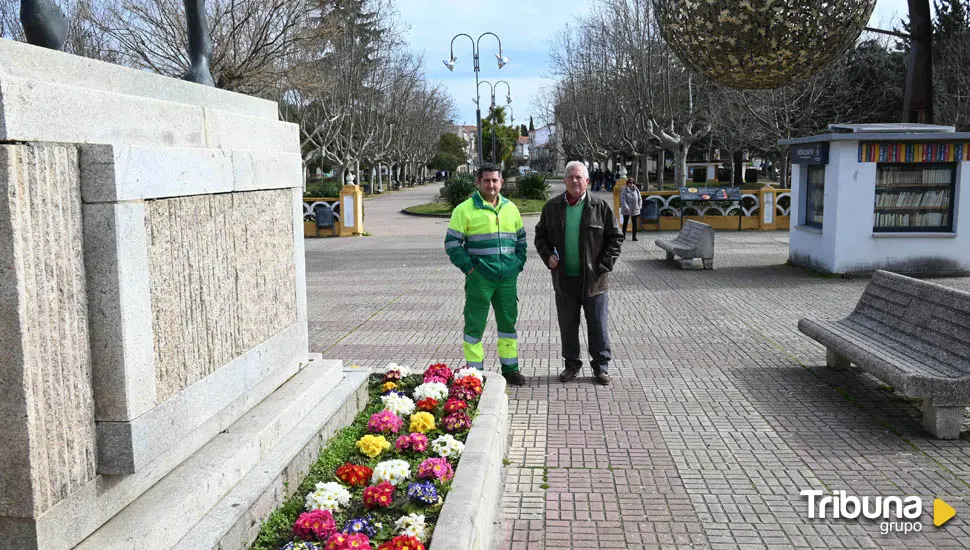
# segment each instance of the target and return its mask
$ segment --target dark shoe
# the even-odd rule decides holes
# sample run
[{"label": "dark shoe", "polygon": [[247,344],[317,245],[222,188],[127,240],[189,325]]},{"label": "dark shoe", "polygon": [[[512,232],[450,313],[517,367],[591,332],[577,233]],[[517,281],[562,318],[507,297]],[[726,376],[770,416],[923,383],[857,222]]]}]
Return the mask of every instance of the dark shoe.
[{"label": "dark shoe", "polygon": [[634,238],[633,236],[632,241],[636,241],[638,240],[635,236]]},{"label": "dark shoe", "polygon": [[521,386],[525,385],[526,381],[525,377],[517,371],[502,374],[503,377],[509,385]]},{"label": "dark shoe", "polygon": [[564,383],[572,381],[576,379],[578,375],[578,370],[566,367],[559,375],[559,380]]},{"label": "dark shoe", "polygon": [[600,371],[594,372],[594,382],[600,385],[609,385],[611,382],[611,377],[606,372]]}]

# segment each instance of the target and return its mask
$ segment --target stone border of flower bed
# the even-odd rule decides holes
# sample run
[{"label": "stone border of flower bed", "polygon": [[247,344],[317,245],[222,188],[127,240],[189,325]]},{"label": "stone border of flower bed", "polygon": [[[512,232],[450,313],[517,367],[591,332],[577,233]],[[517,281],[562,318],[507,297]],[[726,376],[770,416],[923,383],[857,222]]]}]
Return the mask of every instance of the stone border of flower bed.
[{"label": "stone border of flower bed", "polygon": [[484,388],[472,426],[465,443],[465,448],[459,461],[451,487],[436,523],[429,550],[470,550],[491,548],[503,489],[504,468],[502,462],[509,444],[509,409],[505,378],[497,373],[486,372]]}]

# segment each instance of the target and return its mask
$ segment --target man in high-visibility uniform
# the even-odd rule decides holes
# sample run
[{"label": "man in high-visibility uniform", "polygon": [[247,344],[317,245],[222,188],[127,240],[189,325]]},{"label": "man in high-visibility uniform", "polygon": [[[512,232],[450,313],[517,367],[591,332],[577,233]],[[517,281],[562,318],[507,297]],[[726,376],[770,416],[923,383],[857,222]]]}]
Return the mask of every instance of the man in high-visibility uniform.
[{"label": "man in high-visibility uniform", "polygon": [[463,351],[467,366],[484,369],[484,352],[482,342],[490,305],[494,310],[498,334],[498,352],[503,377],[511,385],[524,385],[525,379],[519,371],[516,328],[517,314],[517,277],[525,265],[527,249],[526,234],[520,214],[515,204],[500,195],[503,182],[500,169],[496,165],[487,164],[478,168],[476,182],[479,190],[453,210],[445,240],[445,249],[452,263],[465,274],[465,293]]}]

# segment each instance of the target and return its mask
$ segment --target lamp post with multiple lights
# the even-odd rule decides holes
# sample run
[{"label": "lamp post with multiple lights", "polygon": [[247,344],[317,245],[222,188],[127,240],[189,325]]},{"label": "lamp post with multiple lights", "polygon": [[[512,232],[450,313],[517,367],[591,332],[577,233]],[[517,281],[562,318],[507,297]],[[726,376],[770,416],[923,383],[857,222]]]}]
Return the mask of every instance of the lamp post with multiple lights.
[{"label": "lamp post with multiple lights", "polygon": [[[473,66],[476,82],[476,113],[478,161],[479,167],[483,162],[481,117],[479,104],[480,100],[480,96],[478,91],[479,81],[478,76],[480,68],[480,41],[484,36],[489,35],[495,37],[498,42],[499,52],[496,56],[498,68],[500,69],[508,63],[509,59],[502,55],[502,46],[500,38],[495,34],[491,32],[484,32],[476,40],[469,35],[464,33],[460,33],[454,36],[451,41],[450,52],[450,57],[448,61],[443,61],[444,65],[452,72],[458,59],[454,54],[454,41],[460,36],[468,37],[472,43],[473,59]],[[493,93],[493,105],[494,103],[494,91]]]},{"label": "lamp post with multiple lights", "polygon": [[492,102],[491,110],[493,114],[492,125],[492,156],[493,162],[498,163],[496,151],[496,121],[494,117],[495,107],[496,109],[495,100],[495,89],[500,84],[505,84],[507,92],[506,97],[506,106],[510,106],[512,99],[510,88],[508,82],[501,80],[496,82],[492,90],[491,102]]}]

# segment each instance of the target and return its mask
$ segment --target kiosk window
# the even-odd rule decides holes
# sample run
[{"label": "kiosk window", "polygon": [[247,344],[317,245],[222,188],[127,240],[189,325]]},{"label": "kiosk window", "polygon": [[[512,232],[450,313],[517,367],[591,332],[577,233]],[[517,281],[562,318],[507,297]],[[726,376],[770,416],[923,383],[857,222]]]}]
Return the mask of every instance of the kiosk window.
[{"label": "kiosk window", "polygon": [[821,228],[823,225],[824,203],[824,189],[825,169],[825,165],[808,165],[806,168],[807,173],[805,189],[805,198],[804,225]]},{"label": "kiosk window", "polygon": [[924,163],[920,164],[878,164],[877,170],[874,211],[873,232],[951,232],[953,227],[953,201],[956,170],[953,163]]}]

